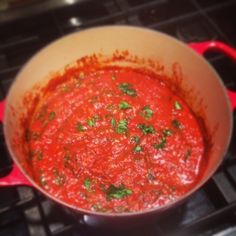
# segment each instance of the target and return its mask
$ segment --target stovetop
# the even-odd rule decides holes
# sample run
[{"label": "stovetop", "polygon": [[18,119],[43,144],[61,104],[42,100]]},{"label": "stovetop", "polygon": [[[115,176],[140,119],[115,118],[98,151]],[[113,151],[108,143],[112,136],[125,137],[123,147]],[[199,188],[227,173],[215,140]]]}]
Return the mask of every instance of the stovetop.
[{"label": "stovetop", "polygon": [[[230,0],[146,0],[103,0],[99,1],[91,0],[46,0],[42,1],[28,0],[18,7],[5,7],[1,6],[5,0],[1,0],[0,7],[0,99],[4,98],[16,74],[27,60],[38,50],[50,42],[68,33],[76,31],[93,26],[112,24],[122,24],[148,27],[171,35],[187,43],[207,40],[218,39],[236,48],[236,0]],[[35,189],[23,186],[0,188],[0,236],[58,236],[117,235],[145,235],[149,236],[160,235],[168,236],[183,235],[210,236],[208,235],[223,236],[236,235],[236,144],[236,129],[234,128],[233,135],[229,150],[225,157],[224,162],[214,176],[198,191],[194,194],[183,204],[167,215],[158,220],[153,224],[135,227],[128,230],[103,230],[91,228],[78,221],[76,215],[71,211],[46,198]],[[236,63],[220,53],[207,53],[206,58],[219,73],[226,87],[236,91]],[[0,127],[0,177],[4,176],[11,170],[12,162],[6,149],[1,124]],[[236,117],[234,112],[234,121]]]}]

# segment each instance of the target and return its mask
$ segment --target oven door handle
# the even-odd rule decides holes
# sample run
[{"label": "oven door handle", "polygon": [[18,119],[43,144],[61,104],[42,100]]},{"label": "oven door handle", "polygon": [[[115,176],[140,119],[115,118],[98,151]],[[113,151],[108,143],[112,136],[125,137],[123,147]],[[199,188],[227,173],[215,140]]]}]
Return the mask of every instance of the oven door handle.
[{"label": "oven door handle", "polygon": [[[189,48],[190,46],[193,50],[201,55],[204,55],[205,52],[210,51],[217,51],[222,53],[226,55],[235,61],[236,61],[236,50],[228,45],[219,41],[204,41],[206,42],[193,43],[189,43]],[[235,109],[236,107],[236,92],[227,89],[227,93],[230,100],[232,109]]]}]

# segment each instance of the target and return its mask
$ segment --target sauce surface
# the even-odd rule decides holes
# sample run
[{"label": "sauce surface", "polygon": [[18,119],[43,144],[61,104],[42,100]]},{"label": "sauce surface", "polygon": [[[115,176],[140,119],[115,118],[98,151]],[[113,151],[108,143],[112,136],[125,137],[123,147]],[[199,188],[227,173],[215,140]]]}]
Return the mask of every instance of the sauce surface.
[{"label": "sauce surface", "polygon": [[45,190],[55,197],[76,207],[99,212],[132,212],[163,205],[180,197],[192,189],[197,183],[203,166],[204,142],[200,125],[192,112],[185,102],[179,97],[157,76],[144,71],[128,68],[108,67],[94,72],[83,72],[75,68],[55,77],[54,81],[61,81],[46,88],[31,117],[26,134],[29,151],[29,156],[34,172],[34,178]]}]

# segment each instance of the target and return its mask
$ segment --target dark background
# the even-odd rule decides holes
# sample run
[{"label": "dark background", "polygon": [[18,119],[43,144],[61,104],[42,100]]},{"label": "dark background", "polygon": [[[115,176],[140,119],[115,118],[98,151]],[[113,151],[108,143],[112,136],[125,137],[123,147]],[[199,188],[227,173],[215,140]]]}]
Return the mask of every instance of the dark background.
[{"label": "dark background", "polygon": [[[148,0],[103,0],[99,1],[93,0],[34,0],[14,1],[0,0],[0,99],[4,98],[16,74],[25,62],[38,50],[50,42],[68,33],[74,32],[88,27],[111,24],[122,24],[148,27],[171,35],[187,43],[208,40],[220,40],[236,48],[236,0],[158,0],[154,1]],[[0,189],[0,236],[54,236],[115,235],[165,235],[199,235],[232,236],[236,234],[236,131],[234,128],[232,141],[223,163],[217,172],[203,188],[190,197],[186,203],[153,224],[144,226],[138,226],[132,229],[123,231],[117,230],[103,230],[93,229],[80,222],[72,211],[62,207],[48,199],[32,188],[24,187],[9,187]],[[219,53],[207,53],[206,58],[213,65],[220,75],[226,87],[236,91],[236,62]],[[2,131],[2,126],[0,126],[0,176],[6,175],[11,169],[12,163],[5,146]]]}]

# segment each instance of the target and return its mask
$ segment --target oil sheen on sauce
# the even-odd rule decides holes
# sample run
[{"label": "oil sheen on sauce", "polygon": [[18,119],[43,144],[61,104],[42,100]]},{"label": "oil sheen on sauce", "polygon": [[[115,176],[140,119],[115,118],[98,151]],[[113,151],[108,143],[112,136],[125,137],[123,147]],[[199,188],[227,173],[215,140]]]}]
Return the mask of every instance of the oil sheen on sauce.
[{"label": "oil sheen on sauce", "polygon": [[27,131],[27,139],[29,150],[29,156],[34,172],[34,178],[46,191],[55,197],[77,208],[102,212],[133,212],[164,205],[180,197],[189,191],[196,185],[203,166],[202,161],[204,153],[204,141],[200,126],[195,116],[185,102],[179,97],[158,77],[137,69],[117,67],[109,67],[93,72],[84,72],[73,69],[53,80],[61,81],[47,88],[31,116]]}]

